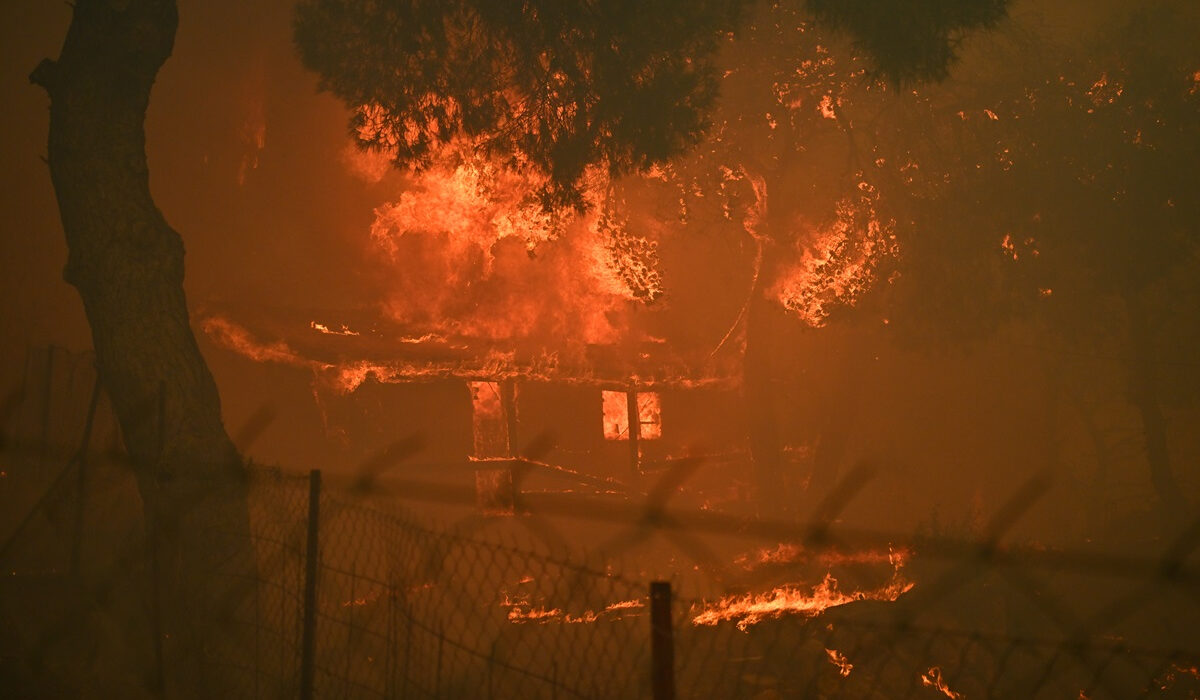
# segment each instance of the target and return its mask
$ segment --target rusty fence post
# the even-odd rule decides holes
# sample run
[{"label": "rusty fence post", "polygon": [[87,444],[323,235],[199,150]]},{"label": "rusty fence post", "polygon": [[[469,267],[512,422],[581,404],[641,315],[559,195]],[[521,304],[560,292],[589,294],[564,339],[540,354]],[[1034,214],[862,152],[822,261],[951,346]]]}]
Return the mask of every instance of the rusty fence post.
[{"label": "rusty fence post", "polygon": [[652,681],[653,695],[654,700],[675,700],[673,633],[672,628],[672,596],[670,582],[656,581],[650,584],[650,605]]},{"label": "rusty fence post", "polygon": [[302,640],[300,695],[301,700],[312,700],[314,694],[317,588],[318,567],[319,505],[321,485],[321,470],[312,470],[310,474],[309,503],[308,518]]}]

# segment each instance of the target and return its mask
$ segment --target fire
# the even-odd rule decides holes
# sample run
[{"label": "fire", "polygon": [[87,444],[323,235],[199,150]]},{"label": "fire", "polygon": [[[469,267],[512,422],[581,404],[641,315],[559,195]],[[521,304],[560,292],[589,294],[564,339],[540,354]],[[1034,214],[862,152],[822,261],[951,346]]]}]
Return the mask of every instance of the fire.
[{"label": "fire", "polygon": [[[826,566],[832,566],[848,564],[876,564],[889,563],[895,571],[904,566],[912,555],[912,550],[906,547],[890,547],[886,550],[869,549],[849,552],[842,552],[835,549],[823,550],[812,559]],[[761,548],[751,553],[742,554],[734,559],[734,563],[746,570],[751,571],[765,566],[789,564],[809,559],[803,547],[792,543],[780,543],[770,548]]]},{"label": "fire", "polygon": [[630,231],[623,205],[615,196],[608,176],[591,172],[584,181],[587,213],[564,207],[547,208],[540,194],[547,181],[526,168],[478,153],[468,144],[454,143],[440,150],[429,167],[416,174],[414,185],[393,202],[377,207],[369,239],[381,254],[376,258],[389,275],[384,311],[396,321],[446,334],[496,340],[576,338],[585,343],[615,343],[623,327],[618,320],[631,303],[652,303],[664,293],[655,241]]},{"label": "fire", "polygon": [[[630,440],[630,396],[627,391],[601,391],[604,436],[606,440]],[[648,440],[658,439],[662,437],[660,396],[655,392],[635,392],[633,397],[636,401],[637,415],[638,438]]]},{"label": "fire", "polygon": [[1187,677],[1200,682],[1200,665],[1195,665],[1187,666],[1177,663],[1172,663],[1170,667],[1161,678],[1157,679],[1158,684],[1162,690],[1167,690],[1174,686],[1181,677]]},{"label": "fire", "polygon": [[506,593],[500,606],[509,608],[505,619],[514,624],[534,623],[539,624],[559,623],[564,624],[590,624],[603,620],[614,621],[622,619],[632,611],[642,610],[645,606],[644,601],[636,599],[620,601],[611,604],[598,611],[586,610],[578,614],[566,612],[560,608],[550,608],[531,606],[522,596],[513,601]]},{"label": "fire", "polygon": [[822,582],[809,591],[790,584],[778,587],[767,593],[725,597],[714,603],[701,605],[701,611],[692,618],[692,624],[713,626],[724,620],[737,620],[736,625],[739,630],[745,631],[751,626],[765,619],[779,617],[785,614],[797,614],[807,617],[815,617],[830,608],[857,601],[868,600],[894,601],[914,586],[898,574],[886,585],[876,590],[846,592],[840,591],[837,579],[827,573]]},{"label": "fire", "polygon": [[834,649],[825,649],[826,653],[829,658],[831,663],[837,667],[840,675],[843,677],[848,677],[853,668],[853,664],[850,663],[845,655]]},{"label": "fire", "polygon": [[928,671],[921,675],[921,681],[924,686],[934,688],[952,700],[957,700],[963,697],[962,694],[956,692],[949,688],[944,679],[941,669],[937,666],[933,666]]},{"label": "fire", "polygon": [[332,329],[328,326],[322,323],[313,321],[309,323],[311,328],[319,333],[330,335],[355,336],[359,335],[359,333],[350,329],[343,324],[339,329]]},{"label": "fire", "polygon": [[823,118],[833,120],[837,119],[836,105],[840,103],[840,100],[836,100],[832,95],[826,95],[822,97],[818,108]]},{"label": "fire", "polygon": [[304,358],[283,341],[265,343],[257,340],[245,328],[221,316],[212,316],[202,320],[200,324],[203,331],[219,344],[258,362],[272,362],[294,366],[312,367],[316,369],[326,369],[331,366]]},{"label": "fire", "polygon": [[893,228],[895,222],[880,220],[876,210],[878,191],[864,180],[859,183],[859,194],[841,199],[836,207],[836,217],[830,225],[817,231],[815,235],[799,252],[800,259],[786,268],[774,288],[774,296],[784,307],[798,315],[804,322],[813,327],[822,327],[835,306],[854,306],[860,297],[873,286],[879,265],[886,259],[895,257],[899,252]]},{"label": "fire", "polygon": [[358,607],[364,607],[370,605],[378,600],[379,594],[369,595],[370,596],[358,597],[341,602],[341,607],[345,608]]}]

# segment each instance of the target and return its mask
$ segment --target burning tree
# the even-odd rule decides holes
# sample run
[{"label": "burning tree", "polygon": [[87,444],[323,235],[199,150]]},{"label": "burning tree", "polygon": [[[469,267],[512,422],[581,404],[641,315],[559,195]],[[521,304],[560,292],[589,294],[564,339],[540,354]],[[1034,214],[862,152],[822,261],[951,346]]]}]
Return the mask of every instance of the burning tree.
[{"label": "burning tree", "polygon": [[[564,209],[604,209],[614,204],[613,183],[624,174],[638,174],[627,191],[659,178],[679,188],[680,220],[705,216],[703,197],[721,207],[718,219],[738,219],[756,252],[746,307],[723,341],[744,350],[746,404],[760,492],[778,495],[781,448],[771,366],[762,343],[780,304],[810,326],[821,326],[838,307],[853,305],[878,276],[880,263],[896,251],[888,221],[877,211],[880,195],[853,149],[846,172],[832,176],[818,164],[851,133],[843,110],[851,92],[875,101],[885,85],[869,74],[899,82],[945,77],[965,32],[997,23],[1008,4],[1003,0],[893,7],[886,3],[749,4],[737,1],[650,5],[636,8],[610,3],[455,3],[435,10],[415,2],[358,3],[335,0],[311,0],[299,6],[295,36],[306,64],[321,76],[321,85],[355,109],[349,130],[361,147],[386,154],[397,165],[425,172],[425,190],[442,178],[447,151],[521,172],[534,188],[515,206],[531,249],[548,237],[547,221],[564,219]],[[644,302],[661,294],[655,271],[641,260],[648,248],[619,225],[604,231],[628,292]],[[863,57],[835,61],[807,20],[814,18],[851,36]],[[403,234],[422,226],[412,207],[393,207],[387,229]],[[422,289],[411,289],[413,300],[395,299],[392,304],[421,306]],[[495,216],[469,234],[495,230]],[[911,31],[901,31],[888,19],[898,16]],[[720,41],[736,28],[738,42]],[[495,203],[479,199],[480,213]]]}]

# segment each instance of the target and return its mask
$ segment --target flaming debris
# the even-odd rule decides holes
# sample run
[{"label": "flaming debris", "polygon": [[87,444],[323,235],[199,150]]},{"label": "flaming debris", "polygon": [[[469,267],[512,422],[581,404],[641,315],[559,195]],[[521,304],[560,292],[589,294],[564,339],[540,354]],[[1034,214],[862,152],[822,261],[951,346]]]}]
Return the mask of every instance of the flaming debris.
[{"label": "flaming debris", "polygon": [[833,309],[838,306],[851,307],[874,285],[879,267],[885,259],[897,257],[899,250],[892,220],[881,220],[876,210],[879,199],[878,191],[866,181],[860,181],[857,195],[843,198],[837,203],[834,222],[818,231],[799,252],[799,260],[785,268],[774,288],[774,297],[786,308],[811,327],[822,327]]},{"label": "flaming debris", "polygon": [[848,677],[853,668],[853,664],[850,663],[845,655],[834,649],[825,649],[831,663],[837,667],[840,675],[843,677]]},{"label": "flaming debris", "polygon": [[713,625],[726,620],[736,620],[737,629],[744,631],[765,619],[780,617],[785,614],[797,614],[807,617],[815,617],[830,608],[857,601],[868,600],[893,601],[913,587],[912,583],[898,577],[879,589],[868,591],[843,592],[839,588],[838,580],[828,573],[822,582],[807,592],[801,587],[789,584],[778,587],[768,593],[728,596],[714,603],[701,604],[699,613],[692,618],[693,625]]},{"label": "flaming debris", "polygon": [[350,329],[344,324],[337,329],[332,329],[325,324],[314,321],[310,322],[310,328],[319,333],[330,335],[355,336],[359,335],[359,333]]},{"label": "flaming debris", "polygon": [[922,684],[927,687],[931,687],[937,690],[952,700],[958,700],[964,697],[963,695],[950,689],[946,683],[941,670],[939,666],[933,666],[928,671],[921,675]]},{"label": "flaming debris", "polygon": [[511,599],[506,593],[501,603],[501,607],[508,608],[506,619],[510,622],[516,624],[534,623],[539,624],[559,623],[564,624],[588,624],[600,621],[616,621],[628,616],[642,615],[639,611],[645,607],[644,601],[636,599],[621,601],[606,606],[598,611],[588,609],[576,615],[558,608],[548,608],[530,605],[526,596],[517,596]]}]

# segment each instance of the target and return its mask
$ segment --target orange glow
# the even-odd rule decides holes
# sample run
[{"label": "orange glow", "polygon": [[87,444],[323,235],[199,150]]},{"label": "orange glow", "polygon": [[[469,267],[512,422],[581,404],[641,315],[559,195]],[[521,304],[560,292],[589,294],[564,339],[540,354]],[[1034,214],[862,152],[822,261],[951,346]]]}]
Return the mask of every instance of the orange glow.
[{"label": "orange glow", "polygon": [[201,321],[200,325],[203,331],[219,344],[258,362],[272,362],[295,366],[327,368],[331,366],[303,358],[285,342],[264,343],[257,340],[244,328],[222,317],[212,316]]},{"label": "orange glow", "polygon": [[935,666],[930,668],[927,672],[921,675],[922,684],[927,687],[931,687],[937,690],[952,700],[956,700],[964,697],[960,694],[950,689],[946,683],[941,670],[939,666]]},{"label": "orange glow", "polygon": [[[629,406],[628,392],[616,391],[602,391],[603,434],[606,440],[629,440]],[[656,392],[636,392],[638,429],[638,438],[645,440],[661,439],[662,435],[660,395]]]},{"label": "orange glow", "polygon": [[827,574],[820,584],[807,591],[799,586],[789,584],[778,587],[767,593],[725,597],[713,603],[704,603],[692,619],[694,625],[715,625],[723,621],[736,621],[737,628],[743,631],[765,619],[776,618],[786,614],[795,614],[807,617],[815,617],[830,608],[857,601],[868,600],[894,601],[913,587],[912,583],[904,579],[897,571],[890,582],[876,590],[845,592],[840,590],[837,580],[831,575]]},{"label": "orange glow", "polygon": [[652,392],[638,392],[637,397],[639,428],[639,438],[645,440],[654,440],[662,437],[661,413],[660,397],[658,393]]},{"label": "orange glow", "polygon": [[833,120],[837,119],[836,107],[837,103],[832,95],[826,95],[822,97],[818,108],[823,118]]},{"label": "orange glow", "polygon": [[349,142],[341,151],[341,161],[347,172],[368,183],[377,183],[394,170],[392,155],[388,152],[376,150],[365,150]]},{"label": "orange glow", "polygon": [[1107,104],[1113,104],[1123,93],[1123,85],[1115,80],[1110,80],[1108,73],[1102,73],[1100,77],[1094,82],[1087,92],[1094,106],[1098,107]]},{"label": "orange glow", "polygon": [[340,329],[334,330],[324,324],[314,321],[310,322],[310,328],[320,333],[330,335],[356,336],[360,333],[351,330],[344,325],[341,325]]},{"label": "orange glow", "polygon": [[853,664],[850,663],[845,655],[836,650],[827,648],[825,651],[831,662],[838,668],[839,674],[843,677],[848,677],[853,668]]},{"label": "orange glow", "polygon": [[602,391],[603,434],[606,440],[629,440],[628,401],[626,392],[614,391]]},{"label": "orange glow", "polygon": [[500,606],[509,608],[505,618],[510,622],[516,624],[534,623],[539,624],[557,623],[562,624],[580,624],[595,623],[602,620],[613,621],[620,620],[627,616],[638,616],[643,613],[637,612],[645,607],[644,601],[636,599],[621,601],[608,605],[599,611],[587,610],[577,614],[566,612],[559,608],[548,608],[530,605],[527,601],[520,597],[514,600],[505,595]]},{"label": "orange glow", "polygon": [[474,447],[473,459],[502,458],[509,455],[509,444],[508,425],[499,382],[475,381],[469,383],[472,400]]},{"label": "orange glow", "polygon": [[380,254],[375,257],[390,278],[383,310],[397,322],[437,333],[493,340],[570,339],[587,344],[609,344],[618,341],[625,329],[622,318],[634,303],[651,303],[663,294],[656,242],[629,229],[623,203],[614,198],[608,176],[597,172],[588,173],[583,182],[587,214],[566,207],[547,211],[538,195],[546,183],[545,178],[478,153],[470,144],[454,143],[442,148],[429,166],[416,174],[413,184],[394,201],[377,207],[369,239]]},{"label": "orange glow", "polygon": [[[846,552],[835,550],[822,550],[810,559],[829,567],[848,564],[878,564],[889,563],[895,570],[904,567],[913,552],[905,547],[882,550],[871,549]],[[734,563],[746,570],[752,571],[765,566],[789,564],[809,560],[809,556],[800,545],[789,543],[781,543],[770,548],[763,548],[735,557]]]},{"label": "orange glow", "polygon": [[1012,235],[1006,234],[1001,242],[1001,247],[1007,256],[1011,256],[1012,260],[1016,261],[1019,260],[1019,255],[1011,236]]},{"label": "orange glow", "polygon": [[733,561],[738,565],[748,570],[753,570],[764,565],[781,564],[794,562],[800,559],[804,553],[803,548],[798,545],[785,543],[781,543],[770,549],[760,549],[753,553],[740,555]]},{"label": "orange glow", "polygon": [[878,192],[869,183],[860,182],[858,195],[844,198],[837,204],[835,219],[831,224],[819,230],[797,251],[799,260],[786,267],[773,289],[774,296],[782,305],[811,327],[822,327],[835,306],[855,306],[860,297],[874,285],[877,268],[884,259],[895,257],[899,251],[893,230],[894,222],[880,220],[876,211]]}]

